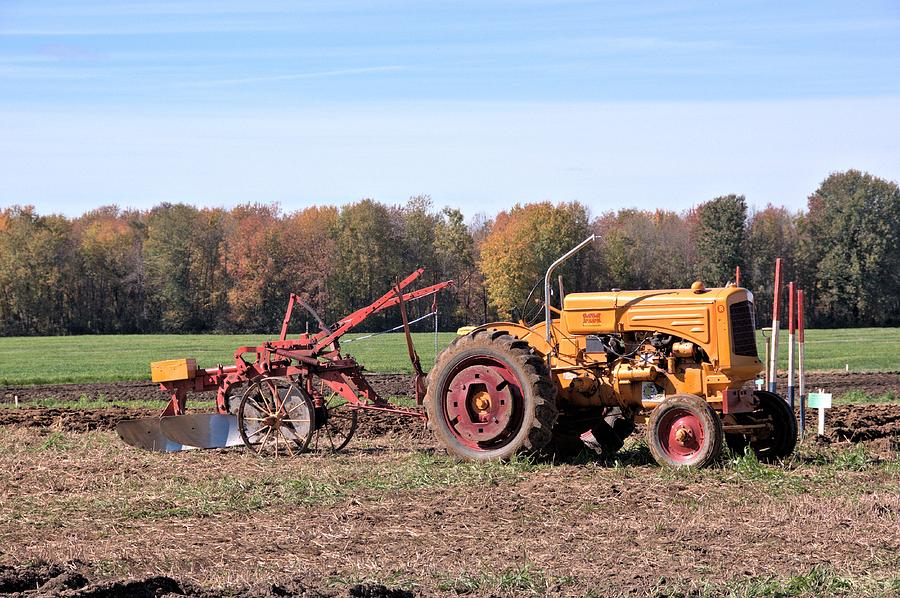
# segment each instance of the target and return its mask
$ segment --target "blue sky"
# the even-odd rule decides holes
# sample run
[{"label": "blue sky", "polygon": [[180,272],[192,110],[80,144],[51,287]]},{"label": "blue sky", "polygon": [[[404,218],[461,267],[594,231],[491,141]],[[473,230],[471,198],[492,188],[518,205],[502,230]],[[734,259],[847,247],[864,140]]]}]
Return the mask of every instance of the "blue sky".
[{"label": "blue sky", "polygon": [[278,202],[288,211],[316,203],[342,203],[368,197],[396,204],[415,194],[431,193],[437,205],[460,206],[467,214],[492,213],[519,201],[580,200],[597,213],[621,207],[684,209],[722,193],[745,193],[752,205],[783,204],[798,210],[828,172],[856,167],[895,181],[900,177],[900,2],[531,2],[453,2],[145,1],[77,2],[0,0],[0,205],[33,204],[42,212],[78,213],[105,204],[145,208],[165,200],[227,206],[253,201]]}]

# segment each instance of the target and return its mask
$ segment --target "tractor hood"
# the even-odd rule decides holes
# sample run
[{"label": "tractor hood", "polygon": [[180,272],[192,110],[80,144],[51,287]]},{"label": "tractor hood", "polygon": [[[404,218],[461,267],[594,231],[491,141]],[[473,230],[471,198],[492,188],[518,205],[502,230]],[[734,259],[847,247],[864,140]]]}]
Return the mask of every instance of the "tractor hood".
[{"label": "tractor hood", "polygon": [[731,287],[707,289],[695,284],[695,289],[649,290],[573,293],[565,297],[562,317],[566,330],[573,334],[597,334],[643,330],[657,330],[667,332],[698,343],[711,352],[715,350],[710,346],[715,338],[717,327],[727,334],[728,311],[731,305],[742,301],[753,302],[752,293],[740,287]]}]

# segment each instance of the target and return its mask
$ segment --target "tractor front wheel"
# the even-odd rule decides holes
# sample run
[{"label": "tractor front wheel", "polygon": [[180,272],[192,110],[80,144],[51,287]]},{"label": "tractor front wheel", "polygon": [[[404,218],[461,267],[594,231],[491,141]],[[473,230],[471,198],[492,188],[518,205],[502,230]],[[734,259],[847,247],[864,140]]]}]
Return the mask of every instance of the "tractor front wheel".
[{"label": "tractor front wheel", "polygon": [[537,452],[549,443],[558,414],[555,402],[556,391],[543,360],[533,352],[529,344],[505,331],[482,329],[460,338],[441,354],[429,375],[425,402],[430,426],[439,440],[451,455],[461,459],[478,460],[506,459],[518,452]]},{"label": "tractor front wheel", "polygon": [[739,425],[762,425],[762,429],[755,434],[728,434],[726,439],[732,451],[741,452],[748,444],[761,462],[775,462],[789,456],[795,450],[798,434],[797,421],[787,402],[779,395],[766,391],[755,391],[754,394],[758,400],[758,407],[754,412],[729,416]]},{"label": "tractor front wheel", "polygon": [[666,399],[652,411],[648,424],[648,444],[652,455],[659,464],[674,467],[703,467],[714,463],[721,455],[724,439],[723,425],[719,416],[706,401],[696,395],[676,395]]}]

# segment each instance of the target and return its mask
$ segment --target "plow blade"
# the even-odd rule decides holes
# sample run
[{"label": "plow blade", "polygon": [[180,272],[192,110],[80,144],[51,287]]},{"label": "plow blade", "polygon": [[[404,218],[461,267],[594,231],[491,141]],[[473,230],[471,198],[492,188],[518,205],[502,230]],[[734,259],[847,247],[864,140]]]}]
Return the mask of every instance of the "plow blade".
[{"label": "plow blade", "polygon": [[171,439],[161,432],[161,419],[157,417],[141,418],[121,421],[116,425],[116,430],[121,439],[128,444],[135,447],[158,452],[172,452],[192,449],[197,447],[190,445],[185,445]]},{"label": "plow blade", "polygon": [[186,446],[206,449],[215,448],[221,448],[244,445],[237,427],[237,418],[233,415],[209,413],[190,414],[164,417],[160,419],[160,429],[163,435],[174,442]]}]

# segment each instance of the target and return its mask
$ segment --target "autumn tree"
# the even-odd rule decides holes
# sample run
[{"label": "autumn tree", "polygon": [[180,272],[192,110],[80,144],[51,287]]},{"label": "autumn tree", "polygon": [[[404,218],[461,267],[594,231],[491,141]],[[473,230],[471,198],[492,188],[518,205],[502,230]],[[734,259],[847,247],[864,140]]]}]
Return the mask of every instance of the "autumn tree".
[{"label": "autumn tree", "polygon": [[632,209],[625,209],[615,213],[610,212],[602,215],[593,222],[593,228],[600,237],[596,257],[600,265],[600,274],[596,279],[596,288],[608,288],[645,289],[683,287],[689,285],[692,279],[693,264],[696,258],[692,242],[692,223],[677,213],[660,210],[654,212]]},{"label": "autumn tree", "polygon": [[462,212],[455,208],[444,208],[436,224],[434,234],[434,263],[440,279],[451,279],[455,281],[455,285],[440,295],[442,319],[443,325],[457,326],[466,324],[483,322],[486,318],[483,308],[484,281],[478,268],[475,243],[466,226]]},{"label": "autumn tree", "polygon": [[146,294],[142,252],[144,228],[140,213],[132,211],[121,212],[116,206],[105,206],[89,212],[74,220],[72,231],[77,250],[78,275],[74,283],[76,296],[75,319],[69,330],[73,332],[108,333],[142,331],[146,326]]},{"label": "autumn tree", "polygon": [[405,270],[411,271],[419,267],[426,267],[423,280],[435,283],[440,275],[431,265],[435,263],[435,234],[440,218],[433,212],[433,203],[431,197],[426,195],[411,197],[404,208],[396,213],[400,221],[394,226],[401,232],[404,249]]},{"label": "autumn tree", "polygon": [[[510,211],[498,214],[481,248],[480,268],[484,275],[490,301],[501,317],[510,317],[514,314],[524,318],[533,306],[522,307],[531,289],[538,285],[538,298],[543,294],[539,284],[547,268],[557,258],[586,237],[589,233],[588,214],[585,206],[576,202],[554,205],[548,202],[514,206]],[[585,253],[573,257],[560,272],[567,275],[568,291],[578,290],[586,284],[585,267]]]},{"label": "autumn tree", "polygon": [[275,293],[291,292],[278,288],[277,273],[283,267],[284,253],[278,242],[279,209],[276,205],[247,204],[237,206],[230,211],[225,223],[224,263],[229,281],[227,293],[228,318],[234,329],[260,332],[266,329],[271,330],[278,317]]},{"label": "autumn tree", "polygon": [[[295,292],[324,318],[329,313],[330,291],[328,283],[334,268],[337,249],[334,234],[338,219],[338,210],[331,206],[313,206],[288,215],[281,221],[279,238],[280,242],[287,252],[279,278],[275,283],[276,294],[280,299],[280,308],[283,312],[289,291]],[[310,328],[315,331],[315,322],[310,321]]]}]

